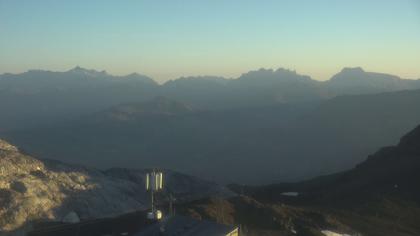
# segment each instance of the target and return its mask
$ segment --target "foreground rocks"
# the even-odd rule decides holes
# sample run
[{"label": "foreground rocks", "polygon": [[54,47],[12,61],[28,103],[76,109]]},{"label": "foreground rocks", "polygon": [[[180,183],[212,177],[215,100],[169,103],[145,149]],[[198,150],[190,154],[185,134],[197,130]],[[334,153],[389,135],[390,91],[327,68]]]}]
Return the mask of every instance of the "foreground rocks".
[{"label": "foreground rocks", "polygon": [[[144,189],[144,176],[146,170],[113,169],[106,171],[102,171],[81,166],[67,164],[50,160],[40,160],[24,154],[12,145],[0,139],[0,233],[24,232],[30,229],[33,222],[46,220],[57,221],[66,221],[69,215],[76,216],[81,220],[119,215],[125,213],[148,208],[148,195]],[[233,195],[229,190],[216,184],[171,171],[165,171],[166,189],[177,198],[183,200],[190,200],[214,195],[223,196]]]}]

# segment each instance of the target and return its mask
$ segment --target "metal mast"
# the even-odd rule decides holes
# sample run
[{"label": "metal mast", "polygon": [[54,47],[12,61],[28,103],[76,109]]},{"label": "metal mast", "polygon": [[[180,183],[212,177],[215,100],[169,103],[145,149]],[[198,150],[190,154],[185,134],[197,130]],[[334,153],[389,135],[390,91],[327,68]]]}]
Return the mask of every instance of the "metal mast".
[{"label": "metal mast", "polygon": [[157,192],[163,189],[163,173],[161,172],[155,171],[154,168],[151,172],[146,174],[146,180],[145,182],[146,186],[146,191],[150,191],[151,203],[151,212],[148,213],[148,217],[149,219],[158,220],[162,218],[162,212],[156,209],[154,201],[154,196],[155,192]]}]

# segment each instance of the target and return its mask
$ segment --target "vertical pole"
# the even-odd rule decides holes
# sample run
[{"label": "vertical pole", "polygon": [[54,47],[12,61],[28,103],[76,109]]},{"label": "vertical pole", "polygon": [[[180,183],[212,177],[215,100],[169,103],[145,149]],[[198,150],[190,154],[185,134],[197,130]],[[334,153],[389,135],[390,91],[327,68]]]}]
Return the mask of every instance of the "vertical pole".
[{"label": "vertical pole", "polygon": [[152,188],[151,190],[151,209],[154,215],[154,192]]},{"label": "vertical pole", "polygon": [[154,203],[154,192],[156,185],[156,176],[154,168],[151,174],[151,182],[155,184],[151,184],[151,190],[150,188],[151,194],[151,209],[153,214],[155,214]]},{"label": "vertical pole", "polygon": [[173,214],[173,200],[172,193],[170,193],[169,198],[169,215],[172,216]]}]

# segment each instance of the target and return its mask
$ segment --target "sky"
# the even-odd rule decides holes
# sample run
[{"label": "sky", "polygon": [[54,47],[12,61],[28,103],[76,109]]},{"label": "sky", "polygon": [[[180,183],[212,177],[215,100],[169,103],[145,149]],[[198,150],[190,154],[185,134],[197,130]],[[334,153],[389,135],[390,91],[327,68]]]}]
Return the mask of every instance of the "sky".
[{"label": "sky", "polygon": [[328,79],[344,67],[362,66],[365,70],[395,74],[405,78],[420,78],[420,0],[272,0],[210,0],[206,1],[192,0],[109,1],[105,0],[0,0],[0,73],[19,73],[31,69],[62,71],[68,70],[77,65],[90,69],[105,70],[112,74],[121,75],[136,72],[150,76],[161,82],[182,76],[209,75],[236,77],[245,72],[261,68],[287,68],[320,80]]}]

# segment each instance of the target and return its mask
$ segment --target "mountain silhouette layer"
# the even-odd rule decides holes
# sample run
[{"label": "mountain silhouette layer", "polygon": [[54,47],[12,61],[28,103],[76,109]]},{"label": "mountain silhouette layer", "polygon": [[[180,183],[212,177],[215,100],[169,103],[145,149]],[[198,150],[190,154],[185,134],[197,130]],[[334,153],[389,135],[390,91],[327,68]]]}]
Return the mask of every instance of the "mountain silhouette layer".
[{"label": "mountain silhouette layer", "polygon": [[[378,73],[366,72],[360,68],[345,68],[329,81],[320,82],[290,70],[280,69],[276,70],[262,69],[245,73],[235,80],[209,76],[179,78],[159,85],[150,78],[137,74],[122,76],[112,76],[103,71],[89,70],[77,67],[67,72],[32,71],[17,75],[5,74],[0,76],[0,135],[7,138],[29,152],[50,158],[102,168],[134,166],[161,166],[223,182],[266,183],[280,181],[295,181],[351,168],[379,147],[396,144],[400,136],[414,127],[420,120],[420,110],[417,105],[420,98],[420,90],[416,90],[419,81],[401,79],[395,76]],[[232,170],[231,166],[241,166]],[[255,176],[248,173],[260,173]]]}]

